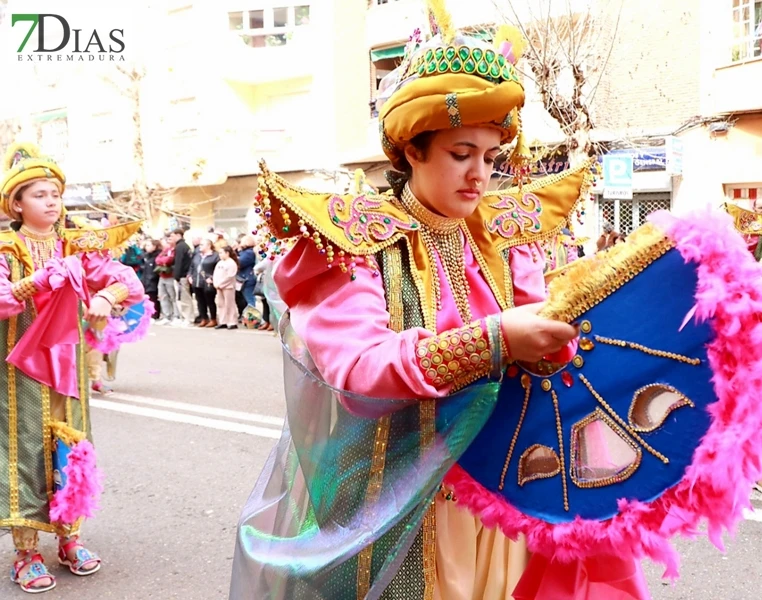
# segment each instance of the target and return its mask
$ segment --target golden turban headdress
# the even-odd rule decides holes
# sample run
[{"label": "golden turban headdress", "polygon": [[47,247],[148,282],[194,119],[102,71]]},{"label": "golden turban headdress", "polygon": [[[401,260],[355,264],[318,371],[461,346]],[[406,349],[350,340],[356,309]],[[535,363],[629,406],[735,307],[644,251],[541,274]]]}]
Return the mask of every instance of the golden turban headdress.
[{"label": "golden turban headdress", "polygon": [[13,214],[12,203],[20,189],[24,186],[42,180],[49,180],[57,186],[61,194],[65,187],[65,177],[60,167],[53,159],[43,156],[35,145],[27,143],[12,145],[7,151],[3,165],[4,172],[0,185],[0,207],[8,217],[15,219],[18,215]]},{"label": "golden turban headdress", "polygon": [[[401,65],[381,81],[378,101],[380,134],[384,152],[397,170],[404,168],[404,149],[408,142],[420,133],[467,126],[486,126],[500,131],[502,144],[510,142],[521,132],[519,109],[524,105],[524,90],[514,66],[520,56],[523,40],[517,30],[503,26],[498,31],[494,45],[475,37],[455,32],[441,0],[428,0],[432,37],[425,42],[417,29],[407,45]],[[524,142],[520,139],[514,157],[525,154]]]}]

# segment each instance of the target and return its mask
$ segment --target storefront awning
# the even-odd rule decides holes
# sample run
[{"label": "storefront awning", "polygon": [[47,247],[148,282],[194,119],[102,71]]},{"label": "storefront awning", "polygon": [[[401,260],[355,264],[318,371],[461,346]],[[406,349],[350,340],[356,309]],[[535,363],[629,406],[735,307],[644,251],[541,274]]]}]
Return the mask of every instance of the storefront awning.
[{"label": "storefront awning", "polygon": [[405,46],[396,46],[393,47],[371,50],[371,60],[375,62],[380,60],[394,58],[402,57],[404,54]]}]

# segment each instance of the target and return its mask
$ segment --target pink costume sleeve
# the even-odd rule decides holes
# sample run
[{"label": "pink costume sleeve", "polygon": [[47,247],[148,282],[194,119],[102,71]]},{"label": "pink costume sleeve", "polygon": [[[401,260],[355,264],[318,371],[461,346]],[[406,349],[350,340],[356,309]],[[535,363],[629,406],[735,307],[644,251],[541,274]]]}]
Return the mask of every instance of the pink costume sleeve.
[{"label": "pink costume sleeve", "polygon": [[130,306],[142,301],[144,294],[143,286],[132,268],[113,260],[108,253],[94,252],[87,252],[82,257],[82,263],[88,287],[96,293],[109,287],[114,286],[123,287],[126,298],[118,303]]},{"label": "pink costume sleeve", "polygon": [[452,387],[451,383],[435,382],[430,369],[424,365],[432,359],[427,348],[442,341],[444,336],[471,335],[468,331],[485,331],[484,322],[447,332],[439,336],[422,328],[413,328],[398,333],[389,329],[390,316],[387,310],[383,284],[373,262],[358,265],[354,282],[338,268],[329,269],[326,260],[308,240],[301,240],[277,265],[273,277],[282,299],[290,307],[292,326],[305,342],[321,375],[332,386],[359,394],[381,398],[434,398],[446,396]]},{"label": "pink costume sleeve", "polygon": [[25,307],[25,302],[21,302],[16,299],[12,292],[12,284],[10,280],[10,270],[6,258],[0,254],[0,320],[5,320],[11,317],[22,313]]},{"label": "pink costume sleeve", "polygon": [[511,248],[509,258],[514,289],[514,301],[516,306],[520,306],[533,303],[542,302],[547,296],[543,273],[545,264],[544,253],[537,243]]}]

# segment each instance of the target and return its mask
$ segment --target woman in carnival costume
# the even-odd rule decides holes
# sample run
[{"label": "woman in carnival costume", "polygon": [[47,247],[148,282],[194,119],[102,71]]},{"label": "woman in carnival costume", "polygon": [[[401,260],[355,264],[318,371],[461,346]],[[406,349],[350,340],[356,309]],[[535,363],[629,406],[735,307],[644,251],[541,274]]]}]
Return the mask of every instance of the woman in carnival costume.
[{"label": "woman in carnival costume", "polygon": [[[554,274],[547,304],[537,310],[545,292],[540,244],[560,233],[590,177],[586,166],[499,193],[484,193],[499,146],[518,136],[516,158],[525,156],[519,132],[523,91],[513,68],[520,44],[499,32],[499,52],[475,38],[454,34],[441,3],[430,2],[436,33],[430,41],[412,40],[400,67],[383,82],[379,122],[384,150],[398,171],[392,196],[320,194],[293,187],[262,165],[258,209],[267,222],[276,291],[288,310],[280,319],[288,416],[282,438],[267,461],[240,519],[230,596],[232,600],[352,599],[427,600],[645,600],[650,597],[638,560],[647,557],[666,565],[666,577],[677,577],[678,558],[669,541],[677,535],[696,537],[703,530],[721,548],[722,531],[738,524],[761,469],[762,411],[758,398],[762,381],[760,268],[723,214],[676,217],[662,212],[613,248],[573,262]],[[300,241],[284,255],[282,240],[296,235]]]},{"label": "woman in carnival costume", "polygon": [[133,270],[112,260],[107,251],[125,242],[139,227],[139,223],[106,228],[99,231],[64,228],[62,197],[66,178],[58,165],[29,144],[10,147],[0,187],[2,209],[12,220],[12,230],[0,234],[0,332],[4,341],[0,380],[7,389],[0,397],[0,469],[9,474],[6,485],[0,484],[0,527],[11,528],[17,559],[11,568],[11,577],[25,592],[38,593],[54,588],[55,581],[38,550],[38,531],[57,534],[59,543],[58,561],[76,575],[90,575],[100,570],[100,559],[82,544],[79,534],[82,520],[93,515],[101,485],[90,440],[86,348],[83,339],[82,317],[92,326],[101,327],[116,307],[131,305],[143,299],[143,289]]},{"label": "woman in carnival costume", "polygon": [[[570,357],[575,349],[576,327],[536,315],[545,294],[542,241],[558,234],[590,181],[589,165],[503,193],[485,194],[501,146],[518,138],[514,157],[519,165],[528,154],[522,140],[520,114],[525,95],[513,66],[520,52],[518,40],[501,39],[497,49],[477,39],[453,32],[444,8],[432,3],[433,39],[411,41],[401,66],[382,83],[381,132],[383,149],[398,172],[392,179],[395,195],[323,195],[295,189],[262,166],[259,204],[278,254],[280,239],[299,235],[303,238],[280,260],[273,276],[279,295],[291,311],[280,326],[288,353],[289,428],[265,467],[241,519],[230,599],[352,598],[509,600],[529,558],[523,538],[515,542],[462,507],[443,479],[487,419],[493,400],[484,387],[468,388],[468,384],[490,375],[498,379],[509,358],[535,361],[545,356]],[[290,382],[300,380],[300,369],[316,378],[297,392]]]}]

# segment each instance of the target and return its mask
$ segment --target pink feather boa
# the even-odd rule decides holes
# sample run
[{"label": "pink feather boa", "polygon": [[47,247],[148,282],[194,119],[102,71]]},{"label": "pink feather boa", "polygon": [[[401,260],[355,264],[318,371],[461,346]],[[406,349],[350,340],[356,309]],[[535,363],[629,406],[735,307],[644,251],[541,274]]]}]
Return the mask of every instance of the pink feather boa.
[{"label": "pink feather boa", "polygon": [[109,318],[106,326],[97,336],[92,330],[88,328],[85,333],[85,338],[87,343],[90,347],[99,351],[105,354],[118,350],[123,344],[136,342],[145,338],[148,332],[150,326],[151,318],[155,312],[155,308],[153,302],[146,296],[143,301],[144,313],[135,329],[128,333],[123,333],[126,326],[125,322],[120,318],[115,317]]},{"label": "pink feather boa", "polygon": [[92,444],[87,440],[83,440],[73,446],[68,456],[68,464],[63,470],[68,480],[64,488],[56,491],[51,501],[49,514],[51,522],[73,524],[80,518],[92,518],[99,507],[99,499],[102,492],[102,474],[96,466],[95,451]]},{"label": "pink feather boa", "polygon": [[723,530],[733,533],[746,508],[750,507],[750,489],[762,473],[762,403],[759,398],[762,387],[762,288],[762,266],[756,263],[725,213],[709,212],[680,219],[661,211],[648,219],[673,239],[684,261],[699,263],[695,318],[699,321],[710,321],[716,337],[707,349],[717,401],[709,406],[711,424],[682,480],[652,503],[620,499],[618,515],[606,521],[577,519],[569,524],[553,525],[523,514],[476,482],[457,464],[447,475],[445,483],[455,490],[459,503],[480,517],[486,527],[499,527],[510,538],[525,533],[530,551],[567,562],[595,555],[610,555],[634,559],[649,558],[666,566],[665,577],[678,577],[679,557],[669,540],[676,535],[696,538],[702,522],[706,521],[708,537],[716,547],[723,551]]}]

